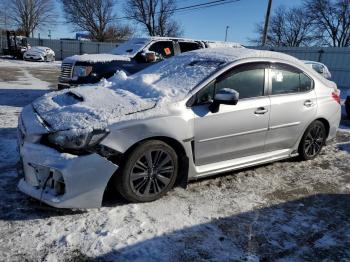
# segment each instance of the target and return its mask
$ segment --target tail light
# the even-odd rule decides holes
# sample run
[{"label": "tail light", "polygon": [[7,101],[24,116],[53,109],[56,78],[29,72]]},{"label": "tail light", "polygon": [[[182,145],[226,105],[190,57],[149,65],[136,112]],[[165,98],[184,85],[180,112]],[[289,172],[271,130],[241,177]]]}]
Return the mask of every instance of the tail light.
[{"label": "tail light", "polygon": [[340,101],[340,96],[339,92],[332,92],[332,97],[338,104],[342,103]]}]

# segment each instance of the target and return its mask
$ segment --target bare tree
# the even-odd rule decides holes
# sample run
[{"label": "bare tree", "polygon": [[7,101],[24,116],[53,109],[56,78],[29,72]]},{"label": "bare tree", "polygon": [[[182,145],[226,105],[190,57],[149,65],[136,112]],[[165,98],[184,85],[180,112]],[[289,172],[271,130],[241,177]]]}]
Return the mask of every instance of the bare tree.
[{"label": "bare tree", "polygon": [[[122,26],[115,26],[115,20],[116,16],[113,10],[115,5],[115,0],[61,0],[66,17],[65,17],[68,22],[74,25],[76,31],[82,30],[87,32],[91,35],[92,39],[99,41],[107,41],[110,35],[111,30],[114,31],[114,36],[117,29],[122,38],[129,36],[130,29]],[[123,33],[129,32],[123,35]]]},{"label": "bare tree", "polygon": [[6,0],[6,7],[7,13],[10,23],[17,27],[19,29],[24,32],[25,36],[29,37],[33,32],[36,29],[45,25],[49,24],[53,22],[54,14],[54,4],[53,0]]},{"label": "bare tree", "polygon": [[315,32],[318,32],[318,37],[323,38],[323,44],[331,46],[339,47],[343,47],[350,46],[350,0],[305,0],[304,4],[309,16],[313,21]]},{"label": "bare tree", "polygon": [[142,25],[147,33],[151,36],[179,36],[182,34],[182,30],[180,26],[177,22],[172,19],[176,5],[176,0],[127,0],[124,8],[127,15],[131,19],[138,23]]},{"label": "bare tree", "polygon": [[[283,6],[279,6],[274,12],[271,18],[270,23],[269,29],[267,33],[267,40],[266,45],[271,46],[288,46],[292,47],[305,46],[309,46],[316,40],[314,35],[312,32],[312,22],[303,9],[299,8],[295,8],[287,9]],[[263,28],[262,24],[258,24],[256,30],[258,35],[256,39],[250,41],[255,44],[260,44],[263,34]]]},{"label": "bare tree", "polygon": [[109,41],[111,42],[121,40],[126,40],[132,36],[134,32],[132,28],[129,26],[122,26],[112,25],[108,27],[105,33],[105,41]]}]

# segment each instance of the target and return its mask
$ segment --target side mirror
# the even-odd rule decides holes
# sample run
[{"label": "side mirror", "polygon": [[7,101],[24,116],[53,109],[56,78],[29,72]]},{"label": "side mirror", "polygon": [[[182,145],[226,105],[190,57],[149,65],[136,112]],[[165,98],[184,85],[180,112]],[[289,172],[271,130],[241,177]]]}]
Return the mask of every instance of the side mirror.
[{"label": "side mirror", "polygon": [[214,99],[212,103],[209,107],[209,110],[213,113],[219,112],[218,111],[221,103],[222,104],[231,105],[235,105],[238,103],[239,97],[239,93],[236,91],[232,89],[226,88],[220,90],[215,94]]},{"label": "side mirror", "polygon": [[144,58],[145,62],[150,63],[155,62],[157,60],[156,53],[152,51],[146,51],[148,52],[143,52],[142,55]]}]

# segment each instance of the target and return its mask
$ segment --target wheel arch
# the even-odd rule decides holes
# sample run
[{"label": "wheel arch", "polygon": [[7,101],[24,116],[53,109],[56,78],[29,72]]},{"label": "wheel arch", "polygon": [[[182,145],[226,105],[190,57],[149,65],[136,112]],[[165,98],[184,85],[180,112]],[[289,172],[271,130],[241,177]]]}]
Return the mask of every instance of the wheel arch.
[{"label": "wheel arch", "polygon": [[330,129],[330,124],[327,119],[321,117],[316,119],[312,122],[316,121],[320,121],[325,126],[326,130],[326,137],[328,137]]},{"label": "wheel arch", "polygon": [[111,194],[115,190],[113,186],[113,182],[118,174],[118,170],[122,169],[123,165],[124,159],[126,159],[131,152],[141,144],[147,141],[157,140],[165,143],[173,148],[177,154],[179,158],[179,172],[174,187],[179,186],[186,189],[188,182],[189,159],[185,149],[181,143],[177,140],[173,138],[165,136],[154,136],[152,137],[148,137],[136,142],[132,145],[123,153],[118,154],[116,158],[112,161],[120,167],[110,178],[108,182],[107,186],[105,190],[105,194]]},{"label": "wheel arch", "polygon": [[179,141],[173,138],[165,136],[152,136],[154,137],[149,137],[139,141],[135,143],[130,147],[127,150],[122,156],[126,157],[137,147],[141,144],[147,141],[156,140],[161,141],[172,147],[175,151],[176,152],[179,159],[179,173],[176,181],[175,186],[180,186],[184,188],[187,188],[188,176],[189,160],[184,147],[183,146]]}]

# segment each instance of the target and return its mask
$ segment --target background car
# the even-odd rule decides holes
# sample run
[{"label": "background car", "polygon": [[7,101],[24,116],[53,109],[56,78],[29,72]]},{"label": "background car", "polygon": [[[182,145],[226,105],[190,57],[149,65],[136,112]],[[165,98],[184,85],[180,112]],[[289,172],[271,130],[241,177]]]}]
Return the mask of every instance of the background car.
[{"label": "background car", "polygon": [[331,74],[328,68],[325,64],[319,62],[303,60],[304,63],[309,66],[317,72],[327,79],[331,79]]},{"label": "background car", "polygon": [[114,77],[95,85],[85,86],[47,94],[30,105],[24,108],[19,119],[19,149],[24,169],[24,177],[18,185],[21,191],[52,206],[70,208],[100,207],[106,187],[110,185],[130,202],[143,202],[156,200],[165,194],[176,184],[186,186],[187,181],[228,171],[298,156],[303,160],[313,159],[319,154],[326,141],[335,137],[340,120],[341,111],[339,94],[334,83],[326,79],[297,59],[283,53],[237,48],[214,48],[188,52],[163,61],[130,76],[120,70]]},{"label": "background car", "polygon": [[55,54],[53,50],[47,47],[39,46],[33,46],[24,53],[23,58],[24,60],[29,61],[35,61],[50,62],[55,61]]},{"label": "background car", "polygon": [[149,38],[133,38],[121,44],[115,48],[108,54],[88,54],[71,56],[63,60],[61,68],[61,72],[59,79],[58,89],[73,87],[82,84],[97,83],[103,78],[108,78],[114,75],[115,71],[122,70],[129,74],[135,73],[155,63],[182,53],[203,48],[219,47],[242,48],[243,46],[237,43],[214,41],[209,41],[188,39],[161,37],[151,37]]}]

